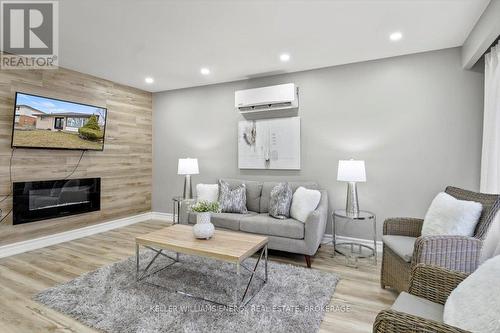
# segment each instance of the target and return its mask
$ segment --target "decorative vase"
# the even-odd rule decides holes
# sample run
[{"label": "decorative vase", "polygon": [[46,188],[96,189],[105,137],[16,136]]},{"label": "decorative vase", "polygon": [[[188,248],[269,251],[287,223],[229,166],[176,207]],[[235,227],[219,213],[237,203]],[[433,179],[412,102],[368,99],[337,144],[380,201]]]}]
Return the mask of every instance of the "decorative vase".
[{"label": "decorative vase", "polygon": [[210,239],[213,235],[215,230],[214,225],[210,222],[211,220],[211,213],[209,212],[200,212],[202,213],[197,213],[197,222],[193,227],[193,233],[196,238],[203,239]]}]

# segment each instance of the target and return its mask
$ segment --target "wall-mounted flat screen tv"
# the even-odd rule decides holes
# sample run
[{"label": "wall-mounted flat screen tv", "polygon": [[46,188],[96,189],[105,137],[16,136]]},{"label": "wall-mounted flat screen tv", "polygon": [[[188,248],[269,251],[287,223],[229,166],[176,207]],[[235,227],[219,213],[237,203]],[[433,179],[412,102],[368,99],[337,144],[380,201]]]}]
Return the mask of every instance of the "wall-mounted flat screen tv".
[{"label": "wall-mounted flat screen tv", "polygon": [[100,107],[29,94],[17,92],[15,98],[15,109],[12,139],[12,147],[21,148],[60,149],[89,150],[103,150],[104,146],[105,131],[107,116],[107,109]]}]

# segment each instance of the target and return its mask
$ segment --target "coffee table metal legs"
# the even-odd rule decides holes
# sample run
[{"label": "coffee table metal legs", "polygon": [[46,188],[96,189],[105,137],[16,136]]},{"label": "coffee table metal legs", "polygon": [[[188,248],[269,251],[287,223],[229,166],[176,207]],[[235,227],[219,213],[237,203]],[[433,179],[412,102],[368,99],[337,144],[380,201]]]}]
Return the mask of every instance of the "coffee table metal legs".
[{"label": "coffee table metal legs", "polygon": [[140,280],[139,279],[139,265],[140,261],[139,256],[139,244],[136,243],[136,281]]},{"label": "coffee table metal legs", "polygon": [[[163,250],[157,250],[148,246],[144,246],[147,248],[157,253],[156,254],[147,265],[145,269],[140,272],[140,265],[139,246],[140,245],[136,244],[136,281],[139,281],[152,275],[157,273],[162,270],[163,270],[179,261],[179,253],[176,253],[176,257],[173,258],[163,252]],[[155,261],[160,255],[161,255],[172,260],[173,262],[147,275],[149,269]]]},{"label": "coffee table metal legs", "polygon": [[[243,295],[240,302],[241,307],[245,306],[260,290],[262,286],[251,296],[245,301],[245,298],[248,292],[249,288],[254,276],[259,279],[265,284],[267,283],[267,266],[268,262],[267,255],[267,244],[261,250],[258,258],[253,269],[251,269],[242,264],[237,264],[237,272],[238,284],[236,292],[237,295],[239,288],[239,276],[240,278],[239,269],[240,265],[245,269],[251,273],[249,280],[247,284]],[[259,263],[264,256],[264,264],[265,274],[264,279],[257,274],[257,270]]]},{"label": "coffee table metal legs", "polygon": [[265,280],[267,284],[268,274],[268,247],[266,244],[265,249]]},{"label": "coffee table metal legs", "polygon": [[[190,297],[207,301],[216,304],[226,306],[234,306],[238,308],[244,307],[247,303],[251,301],[256,294],[262,289],[263,285],[267,283],[268,277],[268,249],[267,244],[260,249],[259,256],[253,268],[246,267],[242,262],[235,264],[236,268],[236,286],[234,294],[234,304],[225,304],[177,290],[173,291],[181,294]],[[149,246],[143,246],[156,253],[154,256],[142,271],[140,269],[140,265],[139,244],[136,244],[136,281],[138,282],[167,268],[179,261],[179,253],[175,253],[177,257],[173,258],[168,255],[161,249],[156,249]],[[160,255],[172,260],[172,262],[167,265],[156,270],[148,274],[149,269]],[[251,273],[245,288],[245,290],[241,298],[239,296],[240,285],[242,276],[241,271],[242,268]],[[247,297],[247,295],[254,277],[262,281],[264,283],[251,296]],[[262,259],[264,259],[264,277],[258,276],[257,271],[259,264]],[[167,289],[166,287],[158,286]]]},{"label": "coffee table metal legs", "polygon": [[236,287],[234,293],[234,304],[237,305],[239,304],[238,292],[240,288],[240,263],[237,263],[235,264],[236,268]]}]

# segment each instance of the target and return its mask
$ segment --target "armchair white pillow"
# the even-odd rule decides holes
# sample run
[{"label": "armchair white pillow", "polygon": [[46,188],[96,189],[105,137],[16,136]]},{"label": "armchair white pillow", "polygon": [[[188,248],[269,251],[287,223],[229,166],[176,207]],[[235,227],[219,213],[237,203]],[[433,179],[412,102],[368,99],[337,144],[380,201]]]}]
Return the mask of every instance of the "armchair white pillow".
[{"label": "armchair white pillow", "polygon": [[317,208],[321,198],[321,192],[317,190],[313,190],[307,189],[301,186],[297,188],[293,195],[290,210],[290,216],[295,219],[304,223],[311,212],[312,212]]},{"label": "armchair white pillow", "polygon": [[476,225],[481,215],[482,209],[482,204],[473,201],[459,200],[446,193],[441,192],[433,200],[425,216],[422,229],[422,236],[444,235],[467,236],[473,236]]},{"label": "armchair white pillow", "polygon": [[446,324],[460,328],[467,331],[485,333],[496,333],[500,332],[500,294],[497,289],[500,284],[500,256],[496,256],[486,261],[474,272],[458,285],[456,289],[452,291],[445,304],[444,309],[443,320]]},{"label": "armchair white pillow", "polygon": [[481,250],[480,263],[482,263],[488,259],[498,255],[500,255],[500,213],[497,213],[495,218],[490,226],[483,243]]},{"label": "armchair white pillow", "polygon": [[197,197],[197,201],[199,202],[204,201],[212,203],[213,202],[218,202],[219,194],[219,185],[217,184],[197,184],[196,187]]}]

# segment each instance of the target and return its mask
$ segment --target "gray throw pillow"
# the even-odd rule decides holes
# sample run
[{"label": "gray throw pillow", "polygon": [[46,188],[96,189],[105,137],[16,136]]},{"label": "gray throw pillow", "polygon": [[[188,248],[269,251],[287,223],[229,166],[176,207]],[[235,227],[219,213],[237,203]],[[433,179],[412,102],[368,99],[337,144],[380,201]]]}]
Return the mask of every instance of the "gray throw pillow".
[{"label": "gray throw pillow", "polygon": [[269,215],[273,217],[281,219],[288,218],[290,215],[290,208],[292,200],[293,194],[291,187],[288,183],[280,183],[273,188],[270,193],[269,211]]},{"label": "gray throw pillow", "polygon": [[219,200],[221,211],[227,213],[247,213],[248,211],[246,205],[246,184],[241,184],[234,187],[230,187],[228,183],[222,180],[219,181],[220,189],[220,193]]}]

